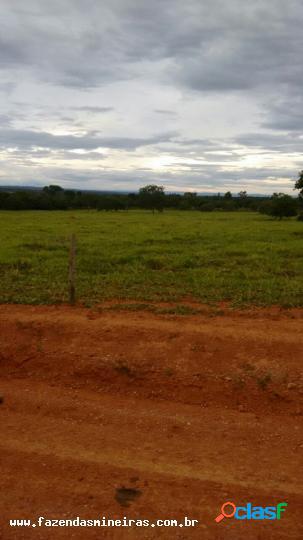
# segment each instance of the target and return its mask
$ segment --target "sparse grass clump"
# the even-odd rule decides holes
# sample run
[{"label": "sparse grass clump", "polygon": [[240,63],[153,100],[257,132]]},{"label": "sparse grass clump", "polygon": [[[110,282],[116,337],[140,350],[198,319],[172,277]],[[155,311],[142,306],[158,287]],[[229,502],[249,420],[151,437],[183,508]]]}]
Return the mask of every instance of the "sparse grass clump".
[{"label": "sparse grass clump", "polygon": [[266,373],[266,374],[261,375],[258,377],[256,379],[258,385],[262,390],[266,390],[266,387],[267,389],[269,383],[272,381],[272,377],[270,373]]}]

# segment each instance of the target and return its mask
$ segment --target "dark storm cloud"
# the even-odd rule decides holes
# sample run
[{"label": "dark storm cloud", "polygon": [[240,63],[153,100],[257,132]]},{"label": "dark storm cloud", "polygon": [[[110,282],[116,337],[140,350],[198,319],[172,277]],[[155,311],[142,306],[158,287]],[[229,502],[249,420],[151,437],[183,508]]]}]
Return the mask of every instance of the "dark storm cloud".
[{"label": "dark storm cloud", "polygon": [[161,142],[170,141],[173,134],[164,134],[147,138],[108,137],[95,136],[95,132],[84,136],[66,135],[54,135],[50,133],[26,130],[6,129],[0,130],[0,147],[10,148],[17,147],[23,149],[35,147],[43,147],[51,149],[62,149],[69,150],[73,149],[92,150],[102,147],[117,149],[132,150],[144,146],[157,144]]}]

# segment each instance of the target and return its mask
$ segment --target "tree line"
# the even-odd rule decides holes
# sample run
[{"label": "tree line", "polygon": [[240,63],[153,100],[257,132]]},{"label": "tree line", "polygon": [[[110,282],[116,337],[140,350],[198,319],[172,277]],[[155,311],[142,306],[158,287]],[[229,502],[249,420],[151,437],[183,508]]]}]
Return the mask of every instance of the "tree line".
[{"label": "tree line", "polygon": [[202,195],[192,192],[186,192],[182,194],[165,193],[163,186],[148,185],[141,188],[138,192],[126,194],[118,193],[102,193],[65,189],[57,185],[49,185],[40,190],[25,189],[21,190],[8,189],[0,191],[0,210],[56,210],[79,209],[95,209],[101,211],[125,211],[136,208],[148,209],[153,212],[161,212],[165,209],[192,210],[205,212],[218,211],[258,211],[276,218],[289,217],[297,215],[303,219],[303,171],[301,171],[295,185],[295,189],[300,190],[297,198],[281,193],[275,193],[270,197],[251,196],[245,191],[241,191],[235,196],[229,191],[224,194],[208,195]]}]

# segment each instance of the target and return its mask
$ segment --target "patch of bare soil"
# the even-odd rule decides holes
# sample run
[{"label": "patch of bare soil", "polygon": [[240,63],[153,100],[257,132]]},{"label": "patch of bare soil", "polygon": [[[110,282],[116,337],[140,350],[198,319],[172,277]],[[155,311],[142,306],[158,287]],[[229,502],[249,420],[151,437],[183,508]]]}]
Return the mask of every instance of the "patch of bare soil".
[{"label": "patch of bare soil", "polygon": [[[93,310],[65,307],[4,306],[0,307],[0,324],[1,462],[0,522],[3,539],[103,538],[110,539],[177,539],[200,538],[212,540],[277,540],[302,538],[302,475],[303,317],[300,311],[284,313],[279,311],[235,312],[213,317],[207,312],[189,316],[157,315],[149,312]],[[85,528],[8,527],[8,519],[36,519],[40,516],[50,519],[82,518],[95,519],[105,516],[114,519],[176,519],[183,522],[184,516],[200,521],[197,528]],[[224,502],[230,500],[239,505],[250,502],[256,505],[271,506],[284,501],[289,505],[279,521],[250,521],[224,520],[218,525],[214,520]]]}]

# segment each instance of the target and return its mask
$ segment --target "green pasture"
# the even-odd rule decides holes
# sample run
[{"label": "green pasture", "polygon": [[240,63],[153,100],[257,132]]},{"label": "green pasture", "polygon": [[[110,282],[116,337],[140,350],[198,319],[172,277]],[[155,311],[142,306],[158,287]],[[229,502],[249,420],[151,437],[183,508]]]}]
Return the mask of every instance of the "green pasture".
[{"label": "green pasture", "polygon": [[0,302],[31,303],[55,303],[66,302],[68,298],[67,280],[69,239],[71,233],[75,232],[77,239],[77,300],[88,306],[106,299],[129,299],[141,301],[181,301],[190,298],[209,303],[225,300],[235,305],[253,304],[264,305],[303,306],[303,223],[294,219],[277,221],[256,213],[236,212],[195,212],[169,211],[153,214],[147,211],[112,212],[78,211],[0,211]]}]

